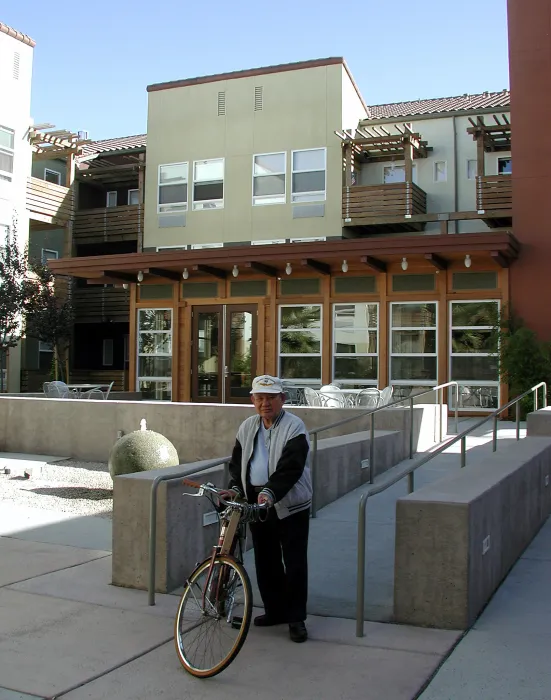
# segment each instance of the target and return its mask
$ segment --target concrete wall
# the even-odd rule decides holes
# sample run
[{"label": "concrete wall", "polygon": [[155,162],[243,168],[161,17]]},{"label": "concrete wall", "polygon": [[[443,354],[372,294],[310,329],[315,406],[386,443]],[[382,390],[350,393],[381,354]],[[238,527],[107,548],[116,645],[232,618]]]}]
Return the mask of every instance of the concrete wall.
[{"label": "concrete wall", "polygon": [[[145,417],[149,429],[162,433],[175,445],[182,463],[214,458],[231,452],[238,426],[243,420],[252,414],[253,407],[245,405],[190,404],[136,401],[95,401],[1,396],[0,401],[0,450],[40,454],[56,454],[88,460],[106,461],[119,431],[126,433],[139,429],[141,419]],[[414,411],[414,449],[424,449],[434,441],[437,406],[415,406]],[[310,430],[362,412],[354,409],[331,409],[292,407],[290,411],[301,416]],[[375,427],[380,430],[399,430],[404,444],[409,445],[409,409],[396,408],[379,412],[376,417]],[[368,417],[363,418],[325,433],[321,437],[331,437],[367,429]]]},{"label": "concrete wall", "polygon": [[471,626],[493,593],[551,512],[551,438],[527,438],[518,442],[511,440],[481,462],[467,467],[454,475],[422,488],[397,502],[396,521],[395,589],[395,620],[400,623],[450,629],[466,629]]},{"label": "concrete wall", "polygon": [[[202,515],[213,510],[207,499],[190,499],[182,496],[183,491],[192,492],[178,480],[161,484],[158,493],[156,567],[156,591],[167,592],[182,584],[197,562],[204,559],[215,542],[218,530],[218,525],[203,526]],[[149,516],[151,486],[157,475],[180,472],[182,467],[116,477],[114,481],[113,538],[112,582],[116,585],[142,589],[147,588]],[[364,432],[319,441],[315,485],[317,502],[320,507],[335,500],[368,480],[368,471],[361,468],[361,461],[370,455],[370,435]],[[403,458],[403,443],[396,432],[376,432],[375,441],[375,474],[384,472]],[[224,468],[217,467],[196,476],[196,480],[211,482],[220,487],[225,486]]]},{"label": "concrete wall", "polygon": [[526,419],[527,427],[527,436],[551,436],[551,406],[528,414]]}]

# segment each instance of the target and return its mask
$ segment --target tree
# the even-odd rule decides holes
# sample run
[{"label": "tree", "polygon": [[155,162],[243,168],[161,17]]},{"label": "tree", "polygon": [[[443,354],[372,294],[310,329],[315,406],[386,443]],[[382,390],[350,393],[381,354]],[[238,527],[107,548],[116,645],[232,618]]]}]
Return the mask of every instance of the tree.
[{"label": "tree", "polygon": [[54,357],[54,376],[57,381],[59,371],[63,377],[62,367],[65,363],[65,378],[68,382],[68,352],[70,345],[74,320],[74,311],[70,293],[59,289],[60,285],[56,286],[56,278],[49,268],[40,261],[29,261],[29,267],[36,280],[37,294],[28,312],[26,324],[27,336],[35,338],[52,346]]},{"label": "tree", "polygon": [[[37,283],[29,277],[27,250],[20,247],[17,236],[17,223],[14,218],[12,226],[7,229],[4,240],[0,242],[0,368],[7,367],[7,357],[10,349],[16,347],[20,341],[23,333],[23,325],[24,317],[36,299]],[[4,391],[4,372],[0,370],[0,391]]]}]

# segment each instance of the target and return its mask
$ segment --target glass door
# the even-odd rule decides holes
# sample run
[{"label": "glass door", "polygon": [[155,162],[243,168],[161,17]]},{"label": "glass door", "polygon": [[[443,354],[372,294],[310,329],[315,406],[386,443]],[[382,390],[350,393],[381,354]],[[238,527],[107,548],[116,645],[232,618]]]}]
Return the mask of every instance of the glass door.
[{"label": "glass door", "polygon": [[256,305],[219,305],[215,306],[195,306],[192,313],[192,401],[197,402],[226,403],[248,403],[251,384],[256,370],[257,342],[257,312]]}]

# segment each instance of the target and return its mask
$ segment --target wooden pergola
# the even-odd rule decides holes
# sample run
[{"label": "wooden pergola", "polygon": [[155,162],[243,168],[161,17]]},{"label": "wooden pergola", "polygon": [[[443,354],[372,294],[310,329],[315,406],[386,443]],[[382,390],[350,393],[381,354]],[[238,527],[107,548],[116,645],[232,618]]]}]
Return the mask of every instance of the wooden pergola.
[{"label": "wooden pergola", "polygon": [[476,121],[469,116],[469,121],[472,126],[466,130],[477,143],[477,174],[480,178],[485,175],[485,153],[490,152],[504,152],[511,150],[511,124],[507,116],[508,115],[502,114],[500,119],[497,115],[493,116],[494,123],[486,124],[483,116],[477,116]]}]

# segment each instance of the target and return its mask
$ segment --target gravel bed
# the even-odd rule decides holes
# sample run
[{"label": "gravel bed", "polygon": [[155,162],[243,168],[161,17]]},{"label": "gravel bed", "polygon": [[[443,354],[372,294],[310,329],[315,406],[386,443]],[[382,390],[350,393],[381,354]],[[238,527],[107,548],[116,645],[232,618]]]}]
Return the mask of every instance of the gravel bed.
[{"label": "gravel bed", "polygon": [[71,459],[50,463],[33,470],[29,477],[0,474],[0,511],[2,501],[8,501],[15,505],[59,511],[79,515],[95,515],[108,518],[112,518],[113,494],[113,484],[106,463],[75,460]]}]

